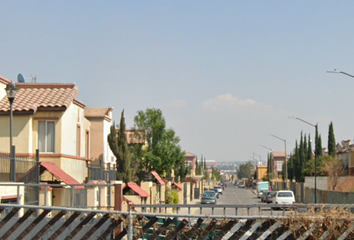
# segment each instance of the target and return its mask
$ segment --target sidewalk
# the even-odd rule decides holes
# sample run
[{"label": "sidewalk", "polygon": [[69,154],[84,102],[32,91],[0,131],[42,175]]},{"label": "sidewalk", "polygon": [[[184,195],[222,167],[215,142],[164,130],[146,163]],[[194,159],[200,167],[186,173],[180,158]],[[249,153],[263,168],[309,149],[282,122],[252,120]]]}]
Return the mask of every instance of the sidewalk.
[{"label": "sidewalk", "polygon": [[[184,207],[179,209],[178,214],[187,214],[194,215],[196,211],[196,210],[200,209],[197,207],[193,207],[194,205],[199,204],[200,204],[200,199],[194,199],[188,204],[183,205],[186,207]],[[188,213],[188,207],[190,207],[190,213]]]}]

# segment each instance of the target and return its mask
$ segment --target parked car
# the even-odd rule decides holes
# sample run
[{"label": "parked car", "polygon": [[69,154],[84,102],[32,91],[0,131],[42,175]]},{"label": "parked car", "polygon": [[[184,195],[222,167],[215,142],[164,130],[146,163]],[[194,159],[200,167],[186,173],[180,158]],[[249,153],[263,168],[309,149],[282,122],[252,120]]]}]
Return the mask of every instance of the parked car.
[{"label": "parked car", "polygon": [[202,196],[201,200],[201,204],[216,204],[217,202],[217,197],[215,191],[207,191],[203,193]]},{"label": "parked car", "polygon": [[292,191],[286,190],[280,190],[282,191],[277,191],[272,200],[273,205],[274,204],[285,205],[290,205],[288,206],[295,204],[295,200],[294,193]]},{"label": "parked car", "polygon": [[264,193],[268,191],[267,189],[262,189],[258,192],[258,196],[257,194],[258,198],[261,198]]},{"label": "parked car", "polygon": [[264,190],[266,191],[262,191],[262,194],[260,196],[262,202],[267,202],[265,201],[266,199],[267,194],[271,191],[268,190]]},{"label": "parked car", "polygon": [[215,186],[214,189],[217,189],[220,195],[221,193],[222,195],[223,190],[221,186]]},{"label": "parked car", "polygon": [[214,189],[209,190],[212,191],[214,191],[216,194],[217,198],[219,198],[219,193],[218,189],[212,188]]},{"label": "parked car", "polygon": [[264,202],[269,203],[267,204],[272,203],[273,199],[277,192],[275,191],[270,191],[265,195],[265,199]]}]

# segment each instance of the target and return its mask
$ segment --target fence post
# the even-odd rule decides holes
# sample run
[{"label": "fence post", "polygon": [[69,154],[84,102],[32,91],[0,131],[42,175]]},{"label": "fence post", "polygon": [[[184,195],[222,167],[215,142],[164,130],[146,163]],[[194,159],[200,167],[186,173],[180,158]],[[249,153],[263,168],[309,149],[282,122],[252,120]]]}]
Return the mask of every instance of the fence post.
[{"label": "fence post", "polygon": [[129,209],[128,222],[128,240],[133,240],[133,215],[131,213],[131,208],[130,204],[128,205]]},{"label": "fence post", "polygon": [[[37,184],[41,184],[40,183],[40,164],[39,149],[36,149],[36,159],[37,175]],[[38,206],[40,206],[40,186],[38,185],[38,190],[37,188],[38,194],[37,192],[38,196]]]},{"label": "fence post", "polygon": [[10,159],[10,181],[12,182],[16,182],[16,154],[15,150],[16,152],[15,146],[11,146]]},{"label": "fence post", "polygon": [[96,180],[104,180],[104,173],[103,166],[103,162],[104,161],[100,160],[100,177],[98,178],[101,178]]}]

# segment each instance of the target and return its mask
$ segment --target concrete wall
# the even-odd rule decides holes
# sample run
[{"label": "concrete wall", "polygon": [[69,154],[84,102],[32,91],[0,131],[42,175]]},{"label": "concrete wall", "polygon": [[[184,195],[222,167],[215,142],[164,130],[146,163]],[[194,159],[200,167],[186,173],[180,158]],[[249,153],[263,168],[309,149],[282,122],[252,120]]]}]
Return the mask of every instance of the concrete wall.
[{"label": "concrete wall", "polygon": [[146,182],[142,181],[140,184],[140,186],[143,190],[149,194],[149,196],[146,200],[146,204],[152,204],[152,199],[153,199],[151,195],[151,189],[153,185],[153,183],[151,182]]},{"label": "concrete wall", "polygon": [[76,143],[77,139],[76,135],[77,131],[77,126],[80,125],[80,136],[81,140],[80,149],[80,157],[85,156],[85,138],[86,130],[90,130],[90,123],[84,116],[84,109],[72,103],[66,111],[61,119],[61,129],[58,129],[57,134],[63,137],[61,140],[61,149],[60,153],[67,154],[72,156],[76,156]]},{"label": "concrete wall", "polygon": [[[19,203],[20,205],[24,205],[24,201],[25,197],[24,192],[24,187],[10,186],[2,186],[0,189],[0,195],[3,200],[4,197],[11,196],[17,196],[17,192],[19,191],[20,197],[19,199]],[[24,211],[22,208],[19,212],[19,216],[21,217],[24,213]],[[6,182],[6,184],[15,184],[11,182],[10,182]],[[14,183],[17,184],[18,184],[18,182]]]},{"label": "concrete wall", "polygon": [[83,183],[88,175],[88,171],[86,161],[77,159],[63,158],[62,157],[60,163],[59,167],[64,171],[71,176],[80,183]]},{"label": "concrete wall", "polygon": [[[33,128],[32,119],[28,116],[19,116],[13,115],[13,145],[16,146],[16,153],[34,153],[32,148],[33,144],[32,137],[32,126]],[[6,116],[0,116],[0,126],[2,126],[0,129],[0,152],[4,152],[9,153],[10,151],[10,115]]]},{"label": "concrete wall", "polygon": [[[328,177],[319,177],[318,175],[317,180],[317,189],[322,190],[328,190]],[[315,188],[315,177],[305,177],[305,188]]]},{"label": "concrete wall", "polygon": [[[115,158],[109,146],[107,139],[107,137],[110,133],[110,129],[112,122],[110,121],[104,120],[103,125],[103,144],[104,158],[104,162],[107,163],[112,162],[110,163],[115,163]],[[112,118],[112,111],[109,111],[109,116],[111,120]]]},{"label": "concrete wall", "polygon": [[143,202],[141,197],[137,195],[125,195],[123,196],[134,204],[144,204],[144,202]]}]

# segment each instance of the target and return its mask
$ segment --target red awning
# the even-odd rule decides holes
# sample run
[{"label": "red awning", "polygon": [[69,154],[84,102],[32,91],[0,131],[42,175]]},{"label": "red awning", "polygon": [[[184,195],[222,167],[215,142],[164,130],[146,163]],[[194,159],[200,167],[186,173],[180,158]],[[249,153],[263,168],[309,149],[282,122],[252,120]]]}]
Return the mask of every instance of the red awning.
[{"label": "red awning", "polygon": [[156,171],[151,171],[150,173],[155,177],[159,184],[163,186],[164,185],[165,185],[164,181],[163,181]]},{"label": "red awning", "polygon": [[178,184],[174,182],[173,185],[174,185],[181,190],[182,190],[182,187]]},{"label": "red awning", "polygon": [[145,191],[139,186],[135,183],[133,182],[129,182],[124,188],[124,189],[128,187],[136,193],[141,197],[149,197],[149,194]]},{"label": "red awning", "polygon": [[66,173],[60,168],[52,162],[41,162],[41,167],[43,167],[52,174],[59,180],[60,180],[66,184],[80,184],[79,182],[72,177]]}]

